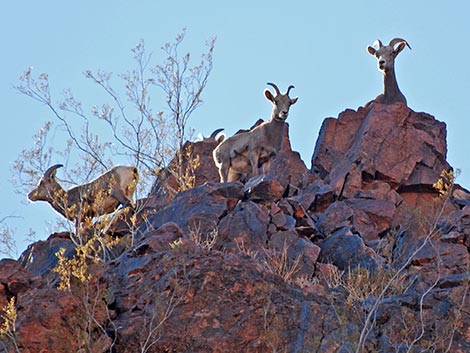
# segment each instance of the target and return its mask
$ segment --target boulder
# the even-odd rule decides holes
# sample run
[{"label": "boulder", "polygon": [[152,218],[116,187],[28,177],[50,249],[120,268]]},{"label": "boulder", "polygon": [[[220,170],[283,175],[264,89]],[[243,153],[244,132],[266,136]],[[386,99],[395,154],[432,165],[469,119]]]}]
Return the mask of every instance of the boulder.
[{"label": "boulder", "polygon": [[139,228],[137,237],[141,237],[147,232],[157,229],[164,224],[170,222],[174,222],[185,232],[196,229],[203,231],[210,230],[217,226],[219,220],[229,209],[233,209],[239,200],[243,198],[243,184],[236,182],[231,183],[208,183],[180,193],[173,199],[169,205],[160,211],[148,217],[146,221]]},{"label": "boulder", "polygon": [[332,235],[318,243],[318,244],[321,249],[319,256],[319,261],[333,264],[341,270],[348,271],[357,267],[364,268],[372,272],[379,267],[384,265],[385,261],[370,248],[366,246],[360,236],[352,232],[350,228],[346,227],[336,231]]},{"label": "boulder", "polygon": [[260,252],[264,248],[268,240],[268,228],[270,221],[268,209],[265,206],[249,201],[238,204],[233,211],[226,216],[222,218],[218,226],[218,238],[215,248],[230,252],[238,252],[241,247],[246,251]]},{"label": "boulder", "polygon": [[282,186],[286,192],[286,196],[290,196],[295,194],[302,188],[311,181],[313,177],[309,172],[309,171],[298,152],[292,150],[289,135],[289,126],[286,122],[283,141],[281,149],[277,156],[273,158],[269,169],[267,173],[269,175],[276,179]]},{"label": "boulder", "polygon": [[397,191],[419,191],[434,192],[433,184],[439,180],[442,172],[452,169],[446,160],[447,149],[446,142],[446,125],[427,113],[417,113],[400,103],[385,105],[374,103],[371,108],[361,108],[356,112],[348,109],[336,119],[330,118],[323,122],[312,159],[311,171],[324,179],[326,183],[333,186],[337,196],[351,197],[369,183],[378,180],[384,181]]},{"label": "boulder", "polygon": [[2,259],[0,262],[0,275],[1,293],[0,297],[1,303],[1,307],[5,306],[7,300],[12,296],[17,296],[21,293],[23,293],[35,288],[39,287],[41,281],[41,277],[34,274],[21,266],[19,262],[12,259]]},{"label": "boulder", "polygon": [[255,202],[262,202],[260,201],[269,202],[278,201],[283,197],[284,189],[280,183],[275,179],[267,175],[261,175],[256,177],[252,178],[244,185],[244,189],[246,198]]},{"label": "boulder", "polygon": [[28,246],[28,248],[21,255],[18,262],[26,269],[37,275],[44,275],[52,270],[57,265],[58,261],[56,254],[62,247],[66,250],[64,254],[67,257],[71,257],[75,252],[75,247],[70,238],[70,233],[66,232],[54,233],[45,241],[38,241]]}]

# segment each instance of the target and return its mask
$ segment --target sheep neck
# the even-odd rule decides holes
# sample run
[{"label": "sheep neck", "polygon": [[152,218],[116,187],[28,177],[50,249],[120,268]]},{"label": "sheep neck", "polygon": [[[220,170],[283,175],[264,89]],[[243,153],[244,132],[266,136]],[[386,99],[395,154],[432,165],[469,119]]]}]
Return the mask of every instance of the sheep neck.
[{"label": "sheep neck", "polygon": [[62,215],[66,218],[70,220],[71,218],[70,212],[66,209],[69,207],[68,202],[68,196],[65,190],[59,186],[53,193],[53,197],[50,203],[53,209]]},{"label": "sheep neck", "polygon": [[383,103],[388,104],[403,100],[404,96],[399,89],[395,74],[394,68],[392,68],[383,72],[384,80],[384,92]]},{"label": "sheep neck", "polygon": [[270,128],[266,129],[266,134],[270,142],[271,141],[275,141],[276,143],[274,147],[276,151],[279,151],[281,144],[284,131],[285,124],[285,120],[281,120],[276,118],[272,115],[271,118],[269,122],[269,127]]}]

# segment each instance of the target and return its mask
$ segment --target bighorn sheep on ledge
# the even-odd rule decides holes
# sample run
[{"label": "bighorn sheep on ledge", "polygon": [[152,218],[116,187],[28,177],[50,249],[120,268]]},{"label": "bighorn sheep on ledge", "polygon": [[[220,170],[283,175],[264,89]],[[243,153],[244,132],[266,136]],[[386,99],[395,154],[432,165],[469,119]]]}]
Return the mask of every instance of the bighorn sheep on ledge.
[{"label": "bighorn sheep on ledge", "polygon": [[[411,49],[410,45],[408,44],[406,40],[399,38],[392,39],[388,45],[384,46],[380,40],[377,40],[374,44],[378,43],[378,49],[377,49],[369,45],[367,49],[370,54],[377,57],[379,70],[383,70],[384,80],[384,93],[376,97],[374,101],[383,104],[392,104],[398,102],[407,103],[406,99],[399,89],[396,79],[394,67],[394,61],[398,54],[407,46]],[[394,47],[398,44],[398,47]]]},{"label": "bighorn sheep on ledge", "polygon": [[270,120],[259,125],[249,131],[238,133],[226,139],[217,146],[213,152],[213,157],[216,165],[219,171],[221,182],[237,181],[243,175],[255,176],[259,174],[260,166],[265,174],[269,168],[271,158],[277,154],[281,148],[285,125],[285,121],[288,116],[290,106],[296,103],[299,97],[289,98],[289,92],[294,86],[289,86],[285,94],[281,93],[276,85],[272,83],[266,83],[274,88],[276,95],[274,96],[267,88],[264,93],[266,98],[273,104],[273,108]]},{"label": "bighorn sheep on ledge", "polygon": [[76,186],[66,191],[61,186],[55,178],[56,170],[64,165],[58,164],[47,169],[36,188],[27,195],[30,201],[47,201],[55,210],[66,218],[73,221],[82,222],[88,217],[92,218],[113,212],[120,205],[133,207],[132,196],[136,188],[138,180],[138,175],[137,168],[132,166],[116,166],[90,182],[85,184]]}]

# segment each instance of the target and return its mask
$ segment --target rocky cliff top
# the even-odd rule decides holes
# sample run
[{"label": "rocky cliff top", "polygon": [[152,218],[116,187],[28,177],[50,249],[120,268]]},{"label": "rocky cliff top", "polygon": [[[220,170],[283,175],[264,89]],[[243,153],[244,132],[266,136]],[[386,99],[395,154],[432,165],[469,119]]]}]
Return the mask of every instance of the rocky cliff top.
[{"label": "rocky cliff top", "polygon": [[403,104],[383,105],[375,103],[367,108],[345,111],[336,118],[325,119],[316,142],[310,169],[290,147],[287,130],[281,154],[274,160],[270,173],[245,182],[219,183],[211,153],[217,142],[208,140],[192,144],[192,152],[201,159],[195,174],[196,187],[175,194],[176,184],[170,175],[157,179],[150,197],[138,202],[141,210],[131,228],[125,217],[111,227],[110,231],[118,241],[98,263],[85,259],[87,278],[71,275],[70,290],[58,290],[57,253],[63,247],[65,259],[78,259],[68,233],[57,234],[31,245],[18,261],[4,259],[0,263],[0,305],[4,306],[14,297],[17,313],[15,331],[3,338],[5,352],[15,352],[15,344],[21,352],[378,352],[470,352],[469,276],[470,210],[468,192],[452,182],[452,167],[446,162],[446,126],[431,115],[412,111]]}]

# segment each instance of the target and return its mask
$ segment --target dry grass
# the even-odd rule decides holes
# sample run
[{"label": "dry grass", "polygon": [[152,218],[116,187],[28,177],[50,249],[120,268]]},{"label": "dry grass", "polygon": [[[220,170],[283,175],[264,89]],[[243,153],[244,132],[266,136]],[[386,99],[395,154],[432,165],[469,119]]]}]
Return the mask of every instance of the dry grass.
[{"label": "dry grass", "polygon": [[8,303],[2,309],[4,315],[1,315],[2,323],[0,327],[0,342],[5,350],[10,352],[10,350],[7,350],[7,342],[11,343],[14,349],[14,352],[20,352],[17,343],[16,328],[17,312],[15,303],[15,299],[13,296]]},{"label": "dry grass", "polygon": [[405,292],[410,283],[409,282],[404,274],[394,277],[396,275],[396,271],[392,269],[377,268],[376,270],[372,272],[365,268],[358,267],[354,269],[350,269],[346,275],[340,278],[339,285],[347,291],[347,303],[351,304],[355,302],[363,302],[372,297],[377,297],[384,291],[388,291],[388,294],[396,294]]},{"label": "dry grass", "polygon": [[269,249],[265,250],[265,257],[262,263],[263,266],[267,271],[275,274],[281,276],[284,281],[288,283],[291,283],[295,275],[299,271],[300,262],[303,254],[300,254],[293,260],[290,259],[288,255],[288,245],[284,242],[283,248],[279,251],[273,249]]},{"label": "dry grass", "polygon": [[201,229],[201,223],[194,223],[189,229],[189,238],[193,241],[199,246],[207,250],[212,250],[215,245],[219,235],[218,230],[217,224],[214,223],[211,227],[209,231],[205,232]]}]

